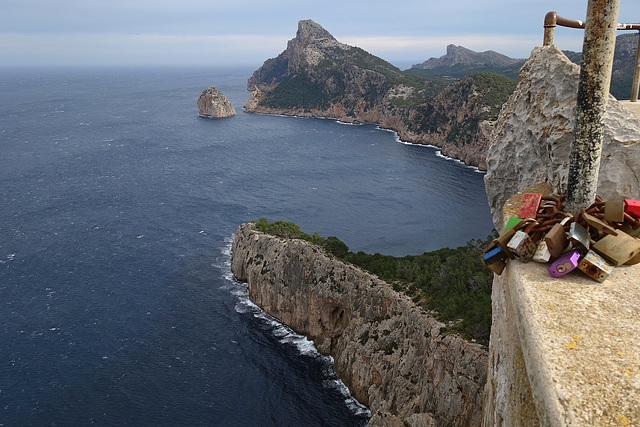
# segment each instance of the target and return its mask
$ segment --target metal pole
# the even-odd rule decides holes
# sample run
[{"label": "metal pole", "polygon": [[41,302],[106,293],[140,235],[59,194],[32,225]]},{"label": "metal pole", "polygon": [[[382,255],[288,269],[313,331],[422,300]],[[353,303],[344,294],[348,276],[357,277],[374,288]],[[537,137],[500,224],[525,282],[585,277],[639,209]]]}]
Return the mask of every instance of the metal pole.
[{"label": "metal pole", "polygon": [[555,11],[551,11],[546,14],[544,21],[544,29],[543,42],[543,46],[548,46],[553,44],[554,40],[554,34],[557,20],[558,16]]},{"label": "metal pole", "polygon": [[633,102],[637,102],[640,89],[640,33],[639,31],[638,43],[636,55],[635,68],[632,86],[630,101]]},{"label": "metal pole", "polygon": [[620,4],[620,0],[589,0],[587,11],[580,78],[578,90],[576,122],[573,141],[571,149],[565,212],[575,215],[595,201],[604,133],[604,116],[608,99]]}]

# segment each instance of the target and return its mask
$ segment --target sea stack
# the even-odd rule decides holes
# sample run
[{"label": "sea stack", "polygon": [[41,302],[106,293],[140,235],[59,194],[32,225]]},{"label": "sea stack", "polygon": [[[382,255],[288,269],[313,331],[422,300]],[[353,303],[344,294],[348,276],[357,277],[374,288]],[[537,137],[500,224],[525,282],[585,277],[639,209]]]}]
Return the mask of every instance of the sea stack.
[{"label": "sea stack", "polygon": [[200,116],[216,118],[229,117],[237,114],[232,104],[227,97],[214,87],[209,87],[201,93],[197,101],[198,111]]}]

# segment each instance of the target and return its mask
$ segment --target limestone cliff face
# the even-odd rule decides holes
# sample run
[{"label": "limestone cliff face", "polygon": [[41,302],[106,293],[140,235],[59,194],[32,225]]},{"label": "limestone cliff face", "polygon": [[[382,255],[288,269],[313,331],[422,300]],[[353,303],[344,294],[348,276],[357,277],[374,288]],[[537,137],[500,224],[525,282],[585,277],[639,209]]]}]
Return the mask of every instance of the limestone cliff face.
[{"label": "limestone cliff face", "polygon": [[[569,61],[563,53],[554,46],[536,47],[522,69],[520,82],[500,113],[488,152],[485,185],[495,224],[499,223],[500,210],[508,198],[532,185],[544,182],[548,184],[556,194],[566,194],[570,149],[573,137],[579,77],[579,67]],[[640,164],[640,126],[636,116],[621,103],[610,95],[605,116],[604,141],[597,194],[606,199],[636,198],[640,187],[640,174],[637,169]]]},{"label": "limestone cliff face", "polygon": [[250,297],[260,307],[298,332],[313,340],[318,350],[335,358],[335,371],[357,399],[372,410],[371,426],[401,426],[480,425],[482,414],[481,404],[487,364],[487,354],[480,345],[468,342],[454,335],[441,335],[440,330],[443,325],[375,276],[326,255],[321,249],[300,240],[288,240],[263,234],[255,230],[253,224],[244,224],[238,228],[233,244],[232,271],[237,279],[248,283]]},{"label": "limestone cliff face", "polygon": [[214,87],[210,87],[202,92],[197,101],[199,115],[204,116],[218,118],[233,116],[236,112],[232,104],[227,97]]},{"label": "limestone cliff face", "polygon": [[445,83],[406,74],[391,64],[359,48],[341,43],[317,23],[307,20],[300,21],[296,37],[288,42],[287,49],[277,57],[268,60],[249,78],[247,88],[253,93],[245,106],[246,112],[332,118],[351,123],[377,123],[383,128],[395,130],[404,141],[441,147],[444,154],[461,159],[466,163],[485,169],[485,156],[490,128],[504,99],[491,99],[484,95],[486,90],[472,76],[453,83],[444,89]]}]

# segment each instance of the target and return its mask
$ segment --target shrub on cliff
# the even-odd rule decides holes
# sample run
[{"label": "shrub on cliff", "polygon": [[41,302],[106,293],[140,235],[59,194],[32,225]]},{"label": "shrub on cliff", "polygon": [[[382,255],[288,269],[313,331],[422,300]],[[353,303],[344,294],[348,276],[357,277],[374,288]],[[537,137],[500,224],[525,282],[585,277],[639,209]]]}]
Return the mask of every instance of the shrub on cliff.
[{"label": "shrub on cliff", "polygon": [[256,229],[262,232],[280,237],[290,239],[294,238],[304,240],[316,245],[322,247],[330,253],[337,257],[342,258],[346,257],[349,251],[348,246],[336,237],[332,236],[325,238],[315,233],[311,235],[301,231],[299,225],[291,222],[287,222],[280,220],[270,223],[265,218],[261,218],[257,221],[253,221],[256,225]]},{"label": "shrub on cliff", "polygon": [[259,231],[285,238],[294,238],[301,239],[322,247],[335,256],[360,267],[376,275],[381,279],[393,285],[395,290],[403,292],[412,297],[413,301],[427,309],[435,311],[440,320],[449,324],[447,330],[488,345],[491,323],[491,292],[493,273],[484,266],[480,259],[483,250],[496,235],[487,236],[487,240],[472,240],[465,245],[454,249],[444,248],[418,255],[395,257],[378,253],[368,254],[361,251],[356,253],[350,252],[348,246],[334,236],[325,238],[316,234],[310,235],[301,231],[299,226],[291,222],[277,221],[270,223],[262,217],[254,223]]},{"label": "shrub on cliff", "polygon": [[345,260],[375,274],[383,280],[394,285],[394,289],[402,291],[411,296],[414,302],[437,312],[437,316],[441,321],[450,323],[448,330],[459,333],[467,338],[474,339],[483,344],[488,344],[491,325],[491,290],[493,275],[482,263],[480,259],[482,251],[496,236],[490,235],[486,241],[473,240],[458,248],[444,248],[419,255],[411,255],[403,257],[394,257],[377,253],[372,255],[363,252],[349,253]]}]

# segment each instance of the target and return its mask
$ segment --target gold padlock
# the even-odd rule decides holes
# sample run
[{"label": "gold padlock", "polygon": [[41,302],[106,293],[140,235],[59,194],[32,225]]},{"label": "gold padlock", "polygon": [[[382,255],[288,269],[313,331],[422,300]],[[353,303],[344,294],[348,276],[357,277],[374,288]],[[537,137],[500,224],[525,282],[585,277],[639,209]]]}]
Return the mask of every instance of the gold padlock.
[{"label": "gold padlock", "polygon": [[640,252],[640,240],[630,236],[626,233],[620,232],[616,236],[608,235],[596,242],[592,247],[592,249],[601,255],[615,266],[619,266],[635,258]]},{"label": "gold padlock", "polygon": [[615,222],[619,223],[624,221],[624,217],[625,207],[624,203],[621,199],[620,201],[606,201],[604,211],[604,218],[606,221]]},{"label": "gold padlock", "polygon": [[552,258],[558,258],[563,252],[568,245],[567,236],[565,231],[563,225],[556,223],[546,235],[544,239],[546,243]]},{"label": "gold padlock", "polygon": [[582,217],[589,226],[598,231],[598,236],[600,239],[604,235],[617,235],[618,231],[605,222],[596,217],[589,214],[585,212],[586,213],[582,213]]}]

